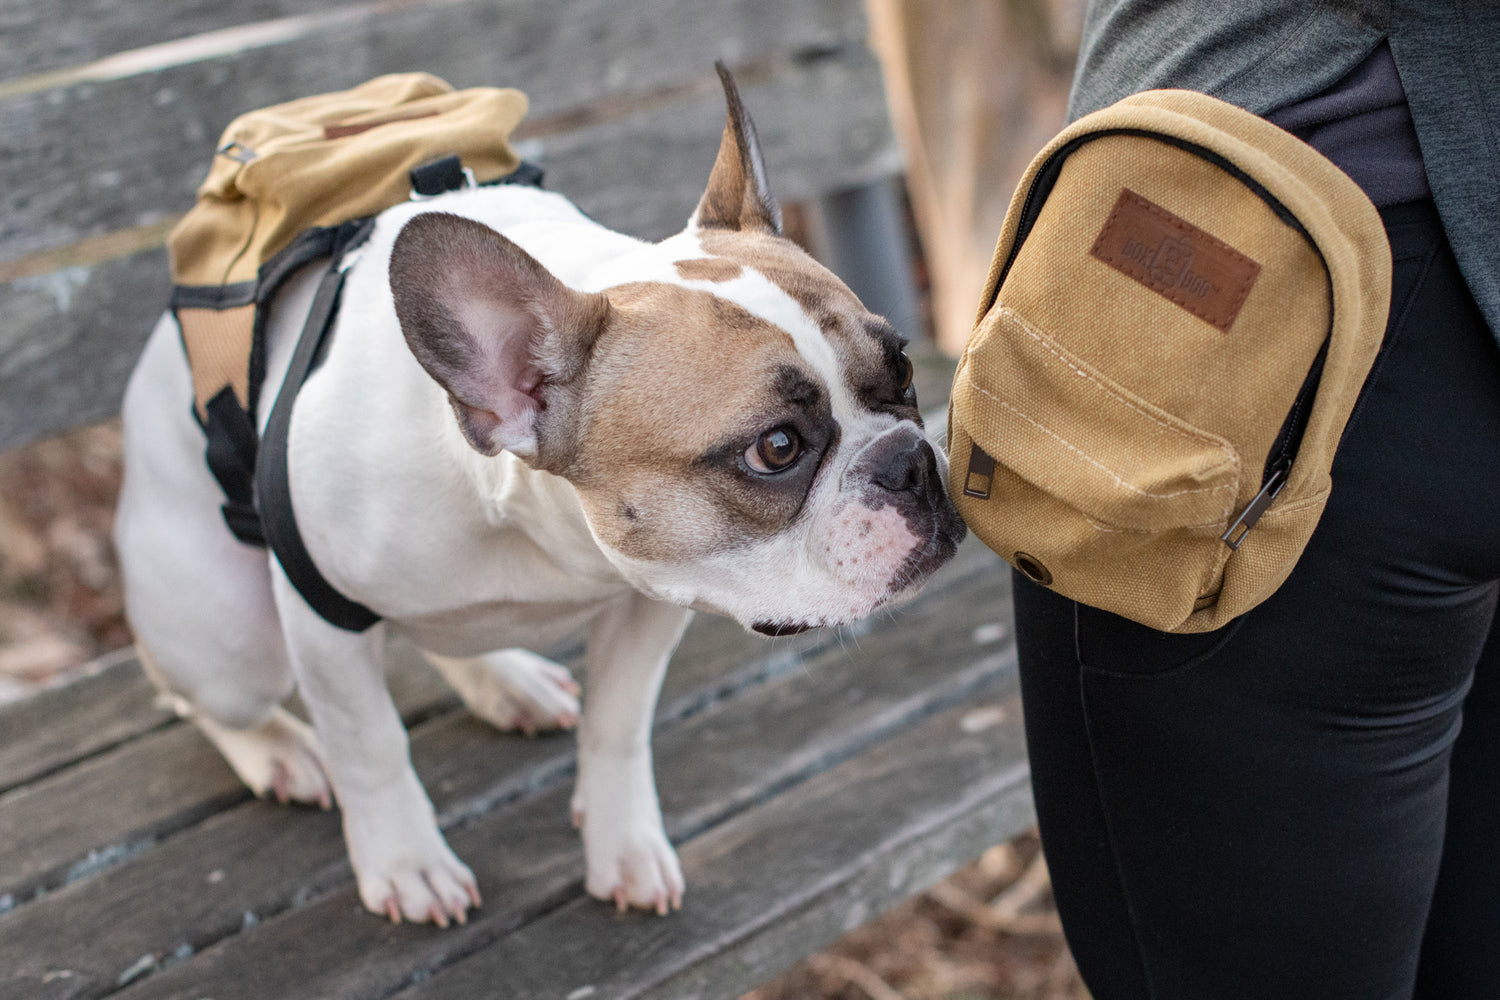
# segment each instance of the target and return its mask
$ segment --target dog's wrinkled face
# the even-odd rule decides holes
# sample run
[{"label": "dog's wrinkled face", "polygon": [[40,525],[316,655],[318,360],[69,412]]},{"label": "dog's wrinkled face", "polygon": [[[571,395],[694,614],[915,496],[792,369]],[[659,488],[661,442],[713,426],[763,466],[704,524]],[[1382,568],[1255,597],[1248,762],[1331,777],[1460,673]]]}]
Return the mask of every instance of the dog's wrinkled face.
[{"label": "dog's wrinkled face", "polygon": [[392,255],[391,282],[403,330],[418,359],[448,391],[466,437],[485,454],[508,450],[574,484],[597,541],[633,586],[661,599],[716,611],[764,633],[779,634],[855,620],[911,590],[951,556],[965,531],[941,481],[946,469],[923,435],[902,340],[886,321],[866,311],[845,285],[780,234],[778,213],[766,190],[753,130],[727,80],[730,114],[714,175],[687,231],[616,265],[624,279],[594,294],[568,290],[518,247],[476,222],[438,213],[419,215],[402,231]]},{"label": "dog's wrinkled face", "polygon": [[780,633],[857,619],[904,592],[951,556],[964,528],[946,497],[937,456],[924,439],[903,342],[887,322],[867,312],[843,284],[787,241],[762,233],[699,234],[700,246],[716,254],[676,262],[689,286],[641,283],[609,290],[612,316],[583,402],[577,466],[570,472],[597,536],[636,585],[666,599],[722,612],[761,632]]}]

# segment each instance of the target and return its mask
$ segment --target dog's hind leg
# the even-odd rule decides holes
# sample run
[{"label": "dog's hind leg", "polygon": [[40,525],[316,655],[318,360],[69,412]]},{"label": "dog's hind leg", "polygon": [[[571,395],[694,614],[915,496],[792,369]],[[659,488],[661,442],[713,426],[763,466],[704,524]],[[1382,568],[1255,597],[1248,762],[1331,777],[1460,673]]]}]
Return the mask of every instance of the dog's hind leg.
[{"label": "dog's hind leg", "polygon": [[235,726],[222,722],[177,690],[181,685],[175,684],[157,664],[147,645],[138,639],[135,649],[144,671],[161,693],[165,703],[181,717],[190,721],[212,742],[243,782],[260,797],[271,796],[284,803],[292,802],[315,803],[325,809],[331,808],[332,798],[321,755],[312,728],[279,705],[273,706],[263,721],[247,727]]},{"label": "dog's hind leg", "polygon": [[159,324],[130,383],[124,406],[125,473],[116,530],[127,608],[145,671],[178,713],[196,724],[255,793],[329,806],[329,785],[311,729],[279,706],[294,684],[272,596],[266,551],[239,542],[229,533],[219,510],[222,499],[203,459],[204,435],[190,414],[192,390],[176,325],[169,315]]},{"label": "dog's hind leg", "polygon": [[423,655],[461,696],[471,712],[503,731],[519,730],[531,736],[541,731],[574,728],[580,717],[579,686],[565,667],[525,649],[511,648],[472,657],[449,657],[425,651]]}]

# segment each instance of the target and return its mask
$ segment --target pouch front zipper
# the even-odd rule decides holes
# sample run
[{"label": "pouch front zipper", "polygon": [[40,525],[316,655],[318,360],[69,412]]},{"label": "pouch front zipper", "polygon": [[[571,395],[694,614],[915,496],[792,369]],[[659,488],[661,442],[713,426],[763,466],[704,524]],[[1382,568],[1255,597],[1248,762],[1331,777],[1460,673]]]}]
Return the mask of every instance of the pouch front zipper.
[{"label": "pouch front zipper", "polygon": [[1285,485],[1311,414],[1313,400],[1320,382],[1328,349],[1328,342],[1325,338],[1293,405],[1270,450],[1263,474],[1261,490],[1220,538],[1232,549],[1237,549]]}]

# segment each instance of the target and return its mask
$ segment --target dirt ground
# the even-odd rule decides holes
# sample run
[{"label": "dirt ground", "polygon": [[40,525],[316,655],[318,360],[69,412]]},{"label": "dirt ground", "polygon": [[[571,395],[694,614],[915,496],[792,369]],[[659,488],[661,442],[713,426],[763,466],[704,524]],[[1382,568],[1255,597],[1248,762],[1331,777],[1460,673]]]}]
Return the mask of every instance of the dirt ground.
[{"label": "dirt ground", "polygon": [[1034,833],[990,849],[979,860],[915,898],[853,932],[763,986],[745,995],[741,1000],[1024,1000],[1089,1000],[1064,940],[1052,900],[1045,861]]},{"label": "dirt ground", "polygon": [[0,702],[16,699],[72,677],[87,660],[131,642],[124,620],[117,568],[109,535],[120,476],[120,436],[116,423],[80,431],[0,455]]},{"label": "dirt ground", "polygon": [[[1038,842],[1033,834],[992,848],[980,860],[747,995],[744,1000],[1081,1000],[1088,998],[1061,935]],[[0,455],[0,702],[15,700],[75,676],[90,658],[130,643],[109,532],[119,483],[119,434],[116,425],[104,425]]]}]

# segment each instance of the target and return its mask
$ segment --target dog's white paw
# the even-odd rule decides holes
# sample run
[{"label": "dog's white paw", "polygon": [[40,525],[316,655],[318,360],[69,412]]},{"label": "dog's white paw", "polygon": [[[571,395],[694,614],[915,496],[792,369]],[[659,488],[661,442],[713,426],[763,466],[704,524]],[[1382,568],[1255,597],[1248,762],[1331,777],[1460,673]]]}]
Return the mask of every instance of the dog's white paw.
[{"label": "dog's white paw", "polygon": [[587,892],[624,910],[633,906],[664,914],[681,906],[685,883],[677,856],[665,834],[647,754],[614,757],[581,753],[579,778],[572,805],[575,824],[581,827],[585,847]]},{"label": "dog's white paw", "polygon": [[639,824],[628,829],[615,827],[592,831],[586,819],[584,826],[586,865],[586,890],[593,897],[614,904],[621,911],[634,907],[652,910],[661,915],[681,907],[685,883],[677,856],[659,825]]},{"label": "dog's white paw", "polygon": [[444,929],[452,922],[466,923],[468,908],[482,905],[473,872],[452,853],[436,826],[413,818],[384,815],[375,830],[364,829],[346,813],[345,829],[362,904],[370,911],[396,922],[433,923]]},{"label": "dog's white paw", "polygon": [[312,728],[279,706],[266,721],[250,729],[234,729],[196,712],[190,717],[218,748],[242,781],[259,796],[272,796],[284,803],[293,802],[316,804],[325,809],[332,806],[332,791],[319,747]]},{"label": "dog's white paw", "polygon": [[519,731],[531,736],[543,731],[575,728],[580,717],[579,686],[565,667],[527,650],[517,648],[493,652],[479,657],[461,659],[428,655],[430,659],[460,695],[473,713],[503,731]]}]

